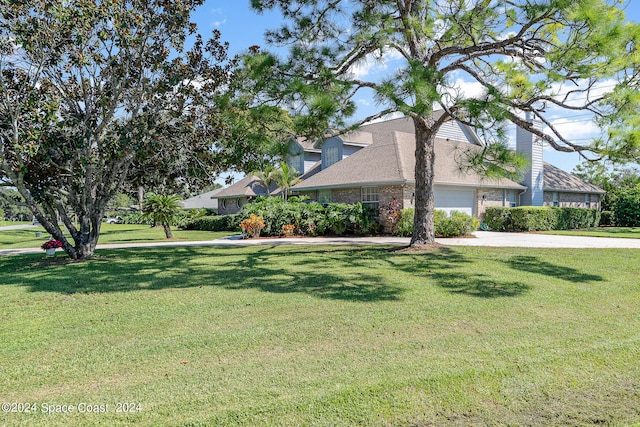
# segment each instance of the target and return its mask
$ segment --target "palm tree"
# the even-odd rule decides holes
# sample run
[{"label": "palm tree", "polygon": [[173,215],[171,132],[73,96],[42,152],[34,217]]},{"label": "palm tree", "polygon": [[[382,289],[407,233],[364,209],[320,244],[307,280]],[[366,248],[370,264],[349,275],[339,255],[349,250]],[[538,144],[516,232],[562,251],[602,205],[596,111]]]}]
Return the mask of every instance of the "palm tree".
[{"label": "palm tree", "polygon": [[290,188],[302,181],[299,177],[299,172],[294,168],[288,166],[286,162],[282,161],[280,163],[280,169],[275,171],[275,181],[282,191],[282,196],[284,200],[288,199]]},{"label": "palm tree", "polygon": [[153,219],[154,223],[160,223],[163,227],[167,239],[173,238],[170,226],[174,223],[177,215],[182,208],[181,204],[178,202],[182,199],[177,195],[164,195],[149,193],[145,199],[143,205],[143,214],[148,218]]},{"label": "palm tree", "polygon": [[254,171],[250,173],[256,177],[259,185],[265,188],[268,195],[269,191],[270,185],[275,182],[276,176],[276,171],[273,166],[267,166],[264,170],[260,171]]}]

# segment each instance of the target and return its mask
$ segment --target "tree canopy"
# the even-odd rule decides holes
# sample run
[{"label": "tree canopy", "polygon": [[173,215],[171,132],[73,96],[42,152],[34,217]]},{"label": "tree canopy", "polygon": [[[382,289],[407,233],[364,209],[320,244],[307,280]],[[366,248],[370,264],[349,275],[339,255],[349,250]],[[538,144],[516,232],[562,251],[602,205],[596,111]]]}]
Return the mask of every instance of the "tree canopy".
[{"label": "tree canopy", "polygon": [[[217,144],[222,134],[221,116],[216,109],[215,97],[220,96],[229,81],[232,63],[227,59],[227,47],[216,31],[207,41],[198,35],[189,15],[203,0],[191,0],[179,2],[127,0],[73,0],[66,2],[0,0],[0,178],[5,184],[15,187],[43,226],[55,238],[62,241],[64,250],[74,259],[91,257],[99,236],[101,222],[108,202],[126,183],[170,186],[209,183],[213,174],[228,167]],[[72,239],[66,239],[59,222],[68,229]]]},{"label": "tree canopy", "polygon": [[[638,123],[640,72],[639,25],[626,21],[622,2],[595,0],[506,1],[502,0],[458,0],[442,2],[423,0],[316,0],[300,1],[278,0],[252,0],[252,6],[257,12],[278,8],[284,16],[283,27],[267,32],[270,44],[290,47],[289,57],[279,58],[276,54],[256,50],[247,64],[257,70],[256,79],[272,82],[262,85],[271,100],[285,104],[301,118],[296,124],[319,137],[329,129],[345,129],[395,112],[413,118],[416,132],[415,206],[416,212],[412,245],[428,244],[434,240],[433,217],[434,142],[437,131],[446,121],[455,120],[475,128],[484,141],[483,156],[469,159],[471,167],[490,173],[509,174],[516,160],[506,145],[505,124],[510,122],[534,134],[556,150],[581,153],[584,157],[623,159],[638,159],[640,155],[640,127]],[[557,114],[580,111],[593,115],[595,121],[605,129],[601,137],[584,143],[570,139],[554,124],[547,110]],[[372,94],[380,107],[378,114],[354,121],[356,99],[363,93]],[[358,70],[368,61],[379,61],[387,65],[385,75],[368,79]],[[478,95],[470,96],[459,84],[460,80],[470,82],[481,88]],[[547,130],[540,129],[533,121],[541,121]]]}]

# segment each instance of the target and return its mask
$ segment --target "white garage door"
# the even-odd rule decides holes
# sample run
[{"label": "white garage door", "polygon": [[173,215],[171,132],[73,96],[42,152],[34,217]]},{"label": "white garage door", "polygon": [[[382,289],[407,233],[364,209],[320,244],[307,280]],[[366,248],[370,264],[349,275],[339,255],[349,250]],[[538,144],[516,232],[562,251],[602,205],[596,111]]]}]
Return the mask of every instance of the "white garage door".
[{"label": "white garage door", "polygon": [[471,215],[475,214],[475,189],[468,189],[448,188],[434,188],[435,204],[435,209],[443,210],[448,213],[455,210]]}]

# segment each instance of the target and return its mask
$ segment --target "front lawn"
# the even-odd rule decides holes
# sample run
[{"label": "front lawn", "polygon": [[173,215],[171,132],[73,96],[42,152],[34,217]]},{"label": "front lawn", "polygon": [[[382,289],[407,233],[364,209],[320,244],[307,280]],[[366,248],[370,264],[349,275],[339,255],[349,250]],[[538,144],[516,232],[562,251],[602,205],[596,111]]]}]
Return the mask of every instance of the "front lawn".
[{"label": "front lawn", "polygon": [[[158,227],[152,228],[147,225],[102,224],[100,238],[98,244],[115,243],[130,243],[163,241],[167,241],[162,227]],[[9,230],[0,231],[0,249],[32,248],[36,248],[49,238],[49,234],[41,227],[27,229]],[[216,232],[192,230],[182,230],[172,227],[174,236],[174,241],[188,241],[211,240],[239,233],[225,232]],[[41,236],[36,238],[36,232],[40,232]]]},{"label": "front lawn", "polygon": [[599,228],[594,228],[574,230],[556,230],[539,232],[543,234],[566,235],[573,236],[609,237],[622,238],[636,238],[640,239],[640,227],[597,227]]},{"label": "front lawn", "polygon": [[[32,404],[35,414],[0,413],[0,425],[84,426],[89,425],[212,425],[363,425],[622,425],[640,422],[640,263],[640,249],[544,249],[459,247],[427,253],[398,253],[383,247],[275,246],[154,248],[100,251],[95,259],[81,263],[37,255],[0,257],[0,401]],[[43,408],[64,410],[63,405],[75,406],[74,413],[43,414]],[[78,413],[79,403],[102,409],[103,413]]]}]

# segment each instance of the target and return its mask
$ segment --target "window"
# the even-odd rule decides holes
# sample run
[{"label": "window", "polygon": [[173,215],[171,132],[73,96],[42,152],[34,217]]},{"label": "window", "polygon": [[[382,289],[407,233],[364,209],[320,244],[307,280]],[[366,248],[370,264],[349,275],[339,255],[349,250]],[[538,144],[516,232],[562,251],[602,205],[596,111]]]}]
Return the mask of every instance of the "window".
[{"label": "window", "polygon": [[236,199],[236,206],[237,208],[241,208],[242,207],[242,203],[241,199]]},{"label": "window", "polygon": [[379,208],[378,187],[363,187],[361,190],[361,195],[362,195],[361,199],[363,204],[368,207],[377,211]]},{"label": "window", "polygon": [[590,194],[585,194],[585,206],[586,208],[590,208],[591,206],[591,199]]},{"label": "window", "polygon": [[327,147],[325,151],[325,158],[324,165],[325,168],[330,166],[338,162],[341,159],[339,158],[340,152],[339,147],[335,146],[331,147]]},{"label": "window", "polygon": [[557,207],[558,205],[559,207],[559,201],[558,194],[559,193],[555,192],[553,194],[553,206]]},{"label": "window", "polygon": [[515,191],[510,191],[509,194],[509,207],[511,207],[512,208],[517,206],[516,199],[516,195]]},{"label": "window", "polygon": [[319,190],[318,193],[318,202],[322,204],[326,204],[331,203],[331,190]]},{"label": "window", "polygon": [[220,201],[220,209],[222,210],[226,210],[226,199],[222,199],[218,200]]},{"label": "window", "polygon": [[289,164],[289,166],[293,168],[298,172],[301,174],[304,173],[304,159],[302,154],[300,154],[290,157]]}]

